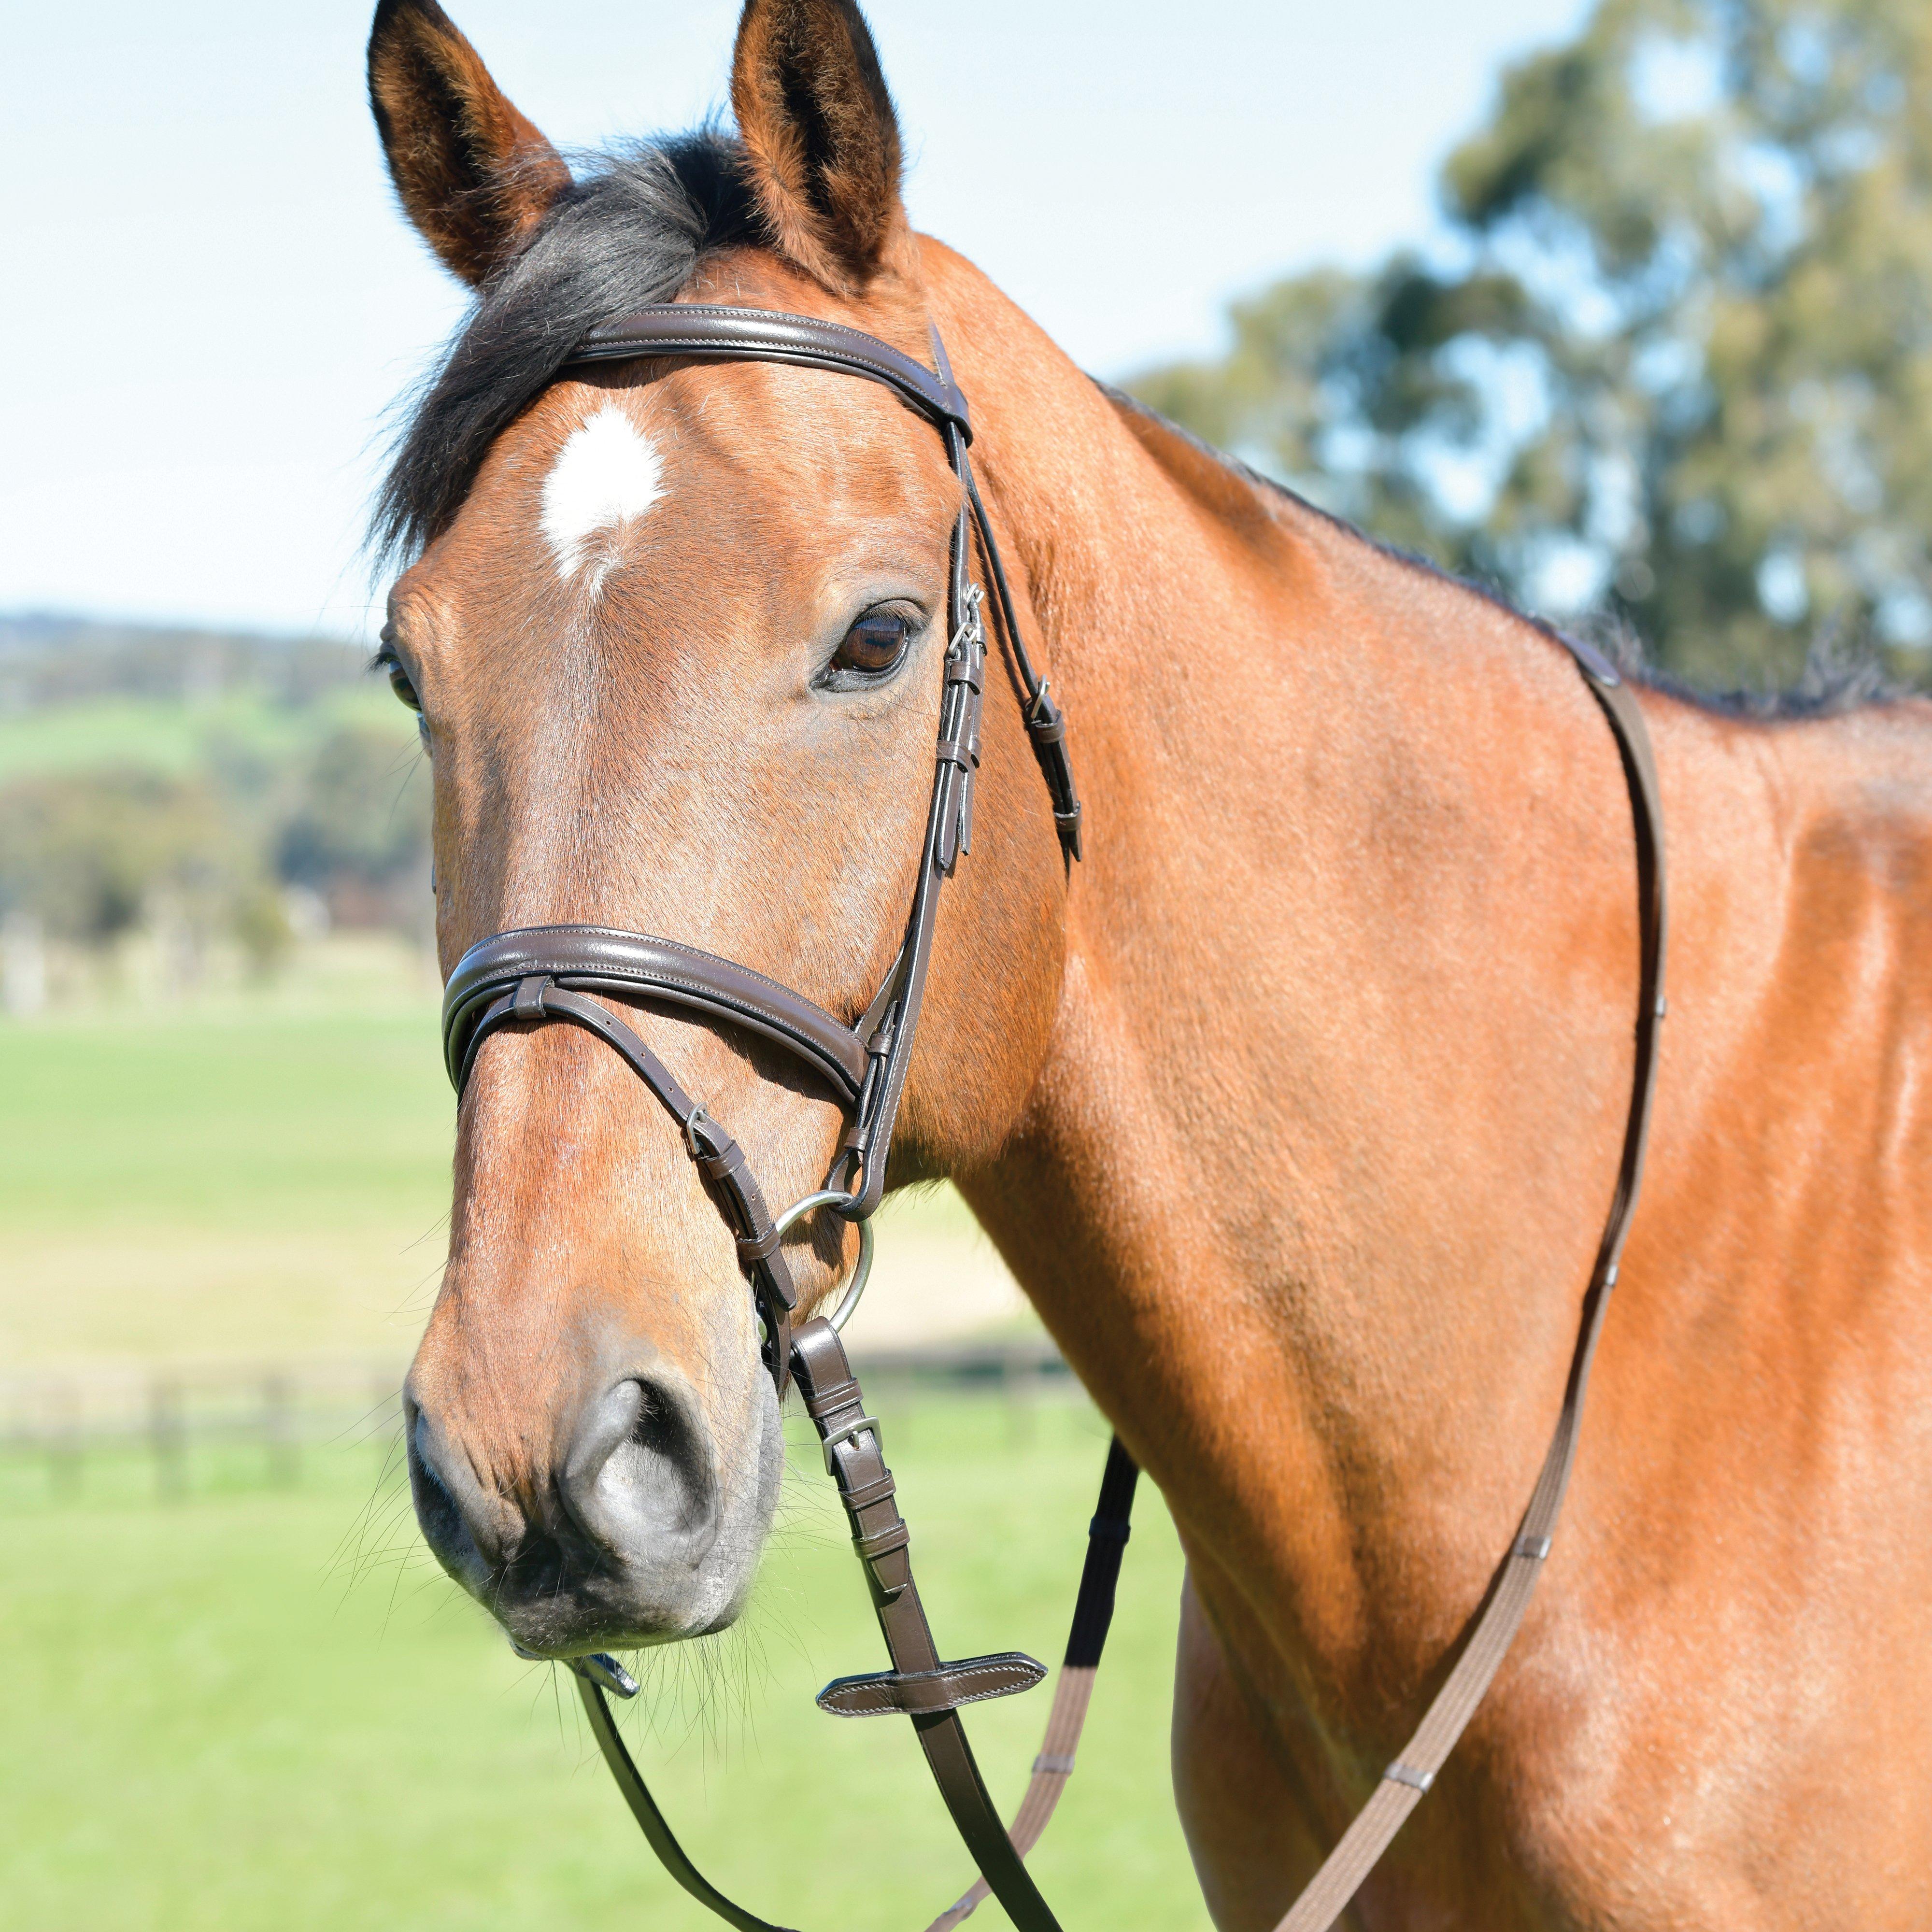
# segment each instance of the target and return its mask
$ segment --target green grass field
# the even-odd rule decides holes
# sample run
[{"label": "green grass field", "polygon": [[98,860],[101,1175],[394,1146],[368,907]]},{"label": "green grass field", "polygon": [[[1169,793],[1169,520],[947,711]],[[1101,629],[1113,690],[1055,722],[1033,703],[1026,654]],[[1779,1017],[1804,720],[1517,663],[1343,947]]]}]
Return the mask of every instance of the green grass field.
[{"label": "green grass field", "polygon": [[[307,1932],[307,1928],[694,1928],[712,1922],[658,1872],[610,1784],[568,1693],[547,1668],[522,1664],[422,1554],[395,1480],[377,1486],[368,1444],[311,1459],[300,1490],[200,1492],[172,1505],[139,1500],[139,1482],[90,1481],[127,1499],[44,1500],[8,1511],[0,1605],[8,1693],[0,1707],[0,1920],[36,1932]],[[700,1863],[756,1910],[808,1927],[920,1928],[970,1876],[904,1724],[827,1718],[808,1700],[826,1678],[883,1664],[859,1577],[815,1454],[796,1448],[775,1540],[747,1623],[717,1641],[656,1656],[632,1743]],[[884,1420],[938,1636],[952,1655],[1016,1647],[1058,1660],[1106,1438],[1091,1412],[1070,1402],[1041,1406],[1022,1441],[998,1402],[934,1398]],[[1034,1866],[1069,1926],[1180,1930],[1204,1923],[1167,1790],[1165,1742],[1179,1556],[1156,1496],[1144,1498],[1111,1650],[1076,1778]],[[1046,1713],[1046,1689],[974,1712],[975,1744],[1003,1808],[1016,1802]]]},{"label": "green grass field", "polygon": [[[394,1472],[378,1483],[379,1444],[353,1431],[303,1454],[298,1487],[266,1487],[259,1448],[196,1448],[184,1497],[158,1498],[154,1465],[135,1451],[91,1450],[78,1491],[58,1489],[44,1459],[16,1456],[1,1472],[0,1924],[33,1932],[304,1932],[304,1928],[693,1928],[710,1922],[656,1870],[552,1673],[521,1663],[427,1558]],[[30,1375],[209,1358],[293,1363],[320,1352],[405,1360],[430,1301],[442,1257],[452,1106],[436,1057],[434,994],[416,971],[334,949],[281,988],[167,1010],[75,1012],[0,1029],[0,1372]],[[656,1658],[637,1746],[700,1860],[754,1908],[812,1927],[922,1927],[970,1876],[906,1725],[826,1718],[808,1701],[823,1681],[884,1662],[848,1545],[815,1454],[799,1452],[752,1612],[736,1632]],[[1016,1647],[1058,1660],[1105,1441],[1084,1405],[884,1395],[880,1403],[939,1640],[952,1655]],[[1204,1923],[1167,1789],[1166,1739],[1179,1556],[1156,1496],[1148,1495],[1081,1768],[1036,1865],[1070,1927],[1181,1929]],[[1002,1807],[1016,1801],[1046,1712],[1045,1692],[976,1709],[971,1728]],[[958,1204],[941,1196],[909,1217],[928,1232],[960,1224]]]},{"label": "green grass field", "polygon": [[435,996],[424,970],[394,954],[335,948],[285,987],[162,1010],[112,1006],[0,1028],[0,1361],[16,1365],[175,1357],[278,1358],[327,1351],[406,1358],[422,1323],[442,1261],[453,1112],[437,1054]]}]

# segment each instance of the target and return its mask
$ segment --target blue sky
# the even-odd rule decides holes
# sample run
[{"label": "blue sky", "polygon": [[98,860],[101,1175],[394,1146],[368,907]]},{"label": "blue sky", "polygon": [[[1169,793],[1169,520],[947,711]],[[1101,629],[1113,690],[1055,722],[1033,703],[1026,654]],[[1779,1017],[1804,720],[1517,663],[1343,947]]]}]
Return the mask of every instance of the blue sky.
[{"label": "blue sky", "polygon": [[[391,400],[421,370],[460,314],[460,296],[395,215],[363,100],[361,62],[369,8],[328,0],[212,0],[164,8],[110,0],[94,7],[28,9],[8,29],[9,97],[0,150],[12,182],[8,302],[0,304],[0,609],[39,608],[368,635],[372,588],[357,545]],[[976,259],[1090,369],[1116,376],[1164,355],[1213,348],[1227,299],[1279,274],[1324,260],[1360,263],[1432,229],[1436,165],[1488,108],[1502,64],[1581,25],[1580,0],[874,0],[869,10],[907,136],[913,218]],[[687,124],[723,105],[737,0],[448,0],[502,86],[560,146]]]}]

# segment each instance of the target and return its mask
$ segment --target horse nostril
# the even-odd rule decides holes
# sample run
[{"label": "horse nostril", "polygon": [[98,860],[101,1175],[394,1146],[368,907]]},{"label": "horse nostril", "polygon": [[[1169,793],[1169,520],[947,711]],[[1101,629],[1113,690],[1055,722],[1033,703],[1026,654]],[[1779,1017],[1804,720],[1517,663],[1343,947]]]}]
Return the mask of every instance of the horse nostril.
[{"label": "horse nostril", "polygon": [[419,1525],[433,1552],[452,1576],[474,1592],[493,1567],[495,1541],[488,1510],[466,1465],[440,1452],[434,1425],[418,1406],[406,1396],[407,1460],[412,1498]]},{"label": "horse nostril", "polygon": [[626,1564],[695,1563],[710,1549],[718,1532],[718,1493],[704,1429],[682,1395],[664,1384],[626,1378],[586,1408],[566,1459],[561,1488],[564,1504],[579,1526],[599,1548]]},{"label": "horse nostril", "polygon": [[[564,1451],[521,1457],[501,1488],[481,1473],[511,1462],[502,1438],[482,1434],[460,1409],[425,1406],[406,1390],[406,1446],[416,1510],[428,1544],[451,1576],[498,1618],[524,1650],[550,1657],[608,1650],[722,1627],[735,1614],[751,1574],[724,1532],[730,1501],[706,1423],[688,1384],[675,1373],[608,1381],[608,1369],[588,1384],[589,1400],[560,1402],[552,1414]],[[756,1452],[775,1485],[778,1453],[775,1413]]]}]

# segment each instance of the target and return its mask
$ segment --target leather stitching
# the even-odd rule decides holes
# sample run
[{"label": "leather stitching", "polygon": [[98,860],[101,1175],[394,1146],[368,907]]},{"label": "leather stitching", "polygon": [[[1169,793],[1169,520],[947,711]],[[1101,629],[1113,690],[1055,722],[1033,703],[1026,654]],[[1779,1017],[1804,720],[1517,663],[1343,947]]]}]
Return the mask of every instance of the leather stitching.
[{"label": "leather stitching", "polygon": [[[596,991],[601,987],[658,988],[686,995],[698,1004],[766,1027],[845,1088],[856,1087],[863,1075],[848,1066],[833,1042],[864,1052],[856,1035],[820,1008],[826,1038],[805,1028],[792,1009],[812,1004],[766,976],[698,949],[654,939],[652,943],[720,968],[720,983],[670,970],[628,963],[622,960],[578,964],[550,957],[537,943],[520,946],[490,964],[489,978],[473,986],[464,983],[461,964],[450,981],[452,991],[446,1030],[452,1046],[461,1036],[476,1004],[537,970],[552,975],[560,986]],[[602,928],[580,929],[614,942],[633,941],[639,937]],[[526,928],[532,943],[546,932],[569,928]],[[772,996],[768,1004],[757,999],[760,988]],[[754,982],[742,988],[730,985],[734,978]]]},{"label": "leather stitching", "polygon": [[825,1706],[836,1714],[844,1715],[873,1714],[895,1711],[925,1712],[994,1699],[1039,1684],[1046,1674],[1043,1670],[1035,1672],[1016,1663],[975,1664],[956,1670],[949,1667],[935,1673],[913,1673],[910,1682],[936,1688],[966,1684],[977,1678],[991,1677],[1003,1680],[998,1685],[950,1696],[945,1706],[902,1703],[892,1696],[890,1682],[874,1681],[840,1687],[836,1696],[876,1700],[868,1708],[841,1709],[836,1699]]},{"label": "leather stitching", "polygon": [[[615,359],[622,351],[634,347],[662,354],[712,355],[727,358],[783,359],[787,352],[801,346],[793,337],[795,331],[818,354],[868,371],[947,420],[970,424],[964,399],[953,384],[916,362],[843,325],[807,316],[779,316],[780,328],[750,312],[720,305],[663,304],[677,311],[677,321],[664,314],[662,330],[654,326],[624,332],[622,320],[607,331],[592,330],[573,353],[572,361]],[[722,336],[680,328],[683,318],[706,318],[743,325],[740,332]],[[878,349],[895,359],[884,360]]]}]

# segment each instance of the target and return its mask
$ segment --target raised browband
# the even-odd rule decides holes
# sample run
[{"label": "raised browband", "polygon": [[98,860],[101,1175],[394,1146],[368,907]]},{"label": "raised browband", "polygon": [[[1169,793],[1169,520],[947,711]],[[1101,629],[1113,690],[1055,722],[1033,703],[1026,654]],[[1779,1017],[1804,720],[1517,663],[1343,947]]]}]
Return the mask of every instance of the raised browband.
[{"label": "raised browband", "polygon": [[563,367],[614,361],[641,356],[686,355],[707,358],[777,362],[808,367],[831,366],[893,388],[937,425],[956,425],[964,442],[971,442],[972,430],[965,398],[947,374],[935,373],[870,335],[830,321],[720,305],[668,303],[645,308],[590,330]]},{"label": "raised browband", "polygon": [[745,1028],[788,1048],[820,1075],[848,1107],[856,1104],[868,1066],[865,1042],[827,1011],[754,970],[696,948],[658,937],[596,927],[562,926],[514,929],[483,940],[466,952],[450,976],[445,992],[442,1029],[446,1064],[452,1084],[462,1091],[477,1022],[491,1002],[526,979],[542,975],[566,990],[636,995],[698,1010]]}]

